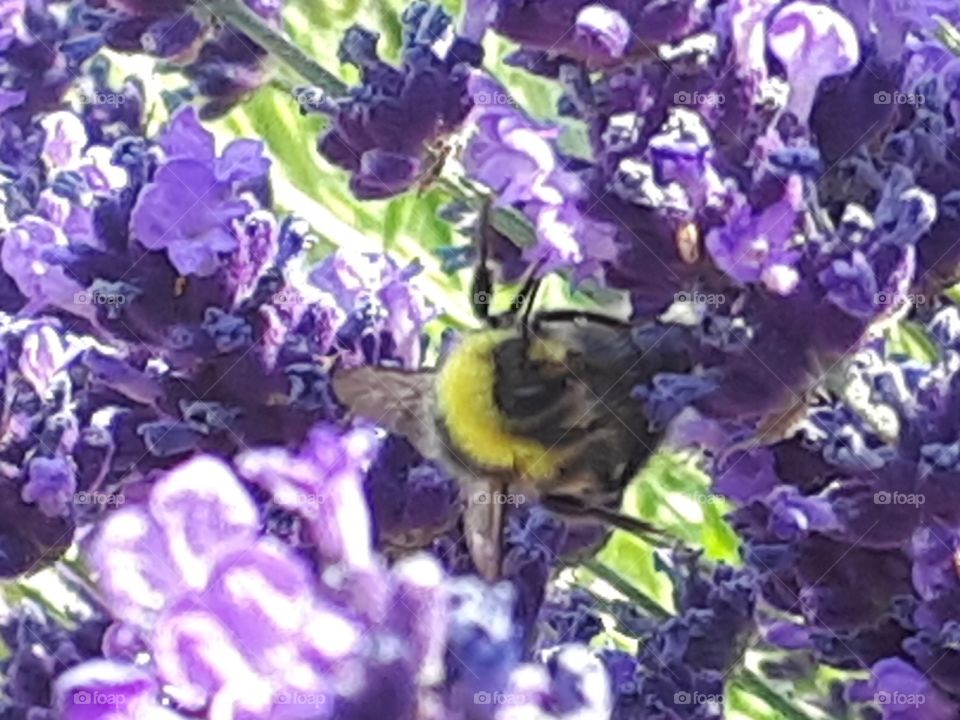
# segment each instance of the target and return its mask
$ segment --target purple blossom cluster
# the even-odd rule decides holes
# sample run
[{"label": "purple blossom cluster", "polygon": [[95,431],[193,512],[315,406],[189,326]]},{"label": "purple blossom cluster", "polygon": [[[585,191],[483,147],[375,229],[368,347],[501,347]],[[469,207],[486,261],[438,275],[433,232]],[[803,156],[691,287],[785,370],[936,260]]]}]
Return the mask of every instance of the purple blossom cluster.
[{"label": "purple blossom cluster", "polygon": [[354,66],[360,72],[363,84],[335,103],[327,103],[320,109],[331,116],[331,125],[318,142],[318,150],[325,159],[350,173],[350,187],[356,197],[363,199],[386,198],[408,190],[420,181],[426,181],[442,163],[439,142],[465,121],[471,106],[468,83],[471,73],[484,59],[478,36],[454,33],[449,15],[425,2],[412,2],[404,12],[404,44],[401,67],[395,67],[383,61],[377,52],[378,35],[357,25],[349,29],[342,40],[339,53],[340,60]]},{"label": "purple blossom cluster", "polygon": [[[886,2],[471,0],[459,25],[435,5],[414,1],[404,11],[400,63],[382,60],[376,33],[354,26],[344,36],[339,57],[359,70],[360,85],[315,107],[331,119],[317,150],[345,173],[358,200],[392,198],[446,172],[529,229],[525,245],[493,231],[504,278],[527,266],[568,275],[575,287],[620,290],[630,298],[638,356],[661,342],[654,319],[685,326],[694,371],[660,374],[632,393],[652,424],[708,451],[715,489],[736,504],[730,520],[743,542],[743,568],[734,569],[679,550],[658,559],[673,585],[675,614],[641,613],[628,604],[603,606],[640,650],[595,649],[608,621],[590,592],[556,587],[557,570],[593,554],[610,536],[601,526],[569,524],[534,504],[509,509],[500,585],[480,582],[464,542],[462,493],[446,469],[425,459],[403,438],[345,421],[329,379],[335,365],[421,369],[433,354],[423,328],[438,314],[417,288],[420,265],[344,247],[315,262],[308,227],[273,210],[270,157],[258,139],[219,140],[204,124],[263,83],[266,49],[189,0],[0,0],[0,166],[5,212],[0,248],[0,578],[26,576],[77,547],[90,577],[75,579],[90,612],[71,618],[25,602],[4,623],[0,717],[13,720],[374,718],[486,720],[722,718],[726,680],[756,643],[864,675],[846,688],[845,703],[872,703],[886,720],[946,720],[960,714],[959,575],[960,314],[943,292],[957,277],[960,168],[960,60],[943,45],[933,18],[960,21],[950,1]],[[145,88],[135,77],[115,86],[102,47],[177,61],[203,106],[174,107],[161,130],[147,133]],[[561,123],[530,116],[484,66],[483,38],[489,31],[518,44],[508,63],[559,83]],[[904,317],[926,329],[932,360],[909,359],[881,330]],[[250,1],[239,6],[268,32],[280,26],[281,2]],[[565,139],[573,124],[585,132],[587,152],[573,156]],[[458,171],[442,160],[460,146]]]},{"label": "purple blossom cluster", "polygon": [[856,389],[856,403],[839,398],[813,406],[797,435],[764,448],[731,455],[720,467],[716,487],[738,503],[731,520],[745,541],[744,559],[756,570],[771,620],[764,631],[773,643],[840,668],[873,670],[873,680],[853,687],[850,696],[860,700],[892,699],[882,707],[885,717],[950,718],[958,713],[958,655],[951,639],[960,618],[956,615],[957,570],[956,455],[958,312],[950,304],[932,315],[928,326],[938,344],[938,359],[930,365],[909,359],[878,340],[852,358],[841,381]]},{"label": "purple blossom cluster", "polygon": [[[118,51],[141,53],[164,59],[181,67],[184,75],[191,83],[189,94],[204,96],[205,101],[200,114],[208,118],[223,114],[267,79],[264,63],[267,52],[238,28],[220,21],[214,8],[193,0],[84,0],[73,4],[70,14],[88,37],[94,38],[107,47]],[[243,3],[244,7],[272,26],[280,25],[283,0],[250,0]]]}]

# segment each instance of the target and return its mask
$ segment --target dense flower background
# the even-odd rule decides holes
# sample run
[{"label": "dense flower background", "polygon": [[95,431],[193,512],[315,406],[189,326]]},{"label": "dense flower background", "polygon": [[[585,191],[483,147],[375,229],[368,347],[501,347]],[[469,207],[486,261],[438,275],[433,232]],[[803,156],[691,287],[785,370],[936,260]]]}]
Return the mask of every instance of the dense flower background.
[{"label": "dense flower background", "polygon": [[[466,0],[462,3],[253,0],[0,0],[0,388],[0,720],[252,719],[665,720],[720,718],[943,720],[960,717],[960,298],[960,7],[952,0],[607,0]],[[463,538],[462,500],[454,479],[400,437],[346,417],[329,383],[334,365],[427,368],[469,327],[471,238],[488,201],[497,282],[512,283],[533,265],[567,306],[628,307],[638,359],[666,340],[658,320],[679,324],[694,371],[659,374],[631,394],[669,441],[628,494],[625,509],[665,528],[677,545],[663,550],[593,525],[565,523],[531,502],[509,507],[502,583],[479,580]]]}]

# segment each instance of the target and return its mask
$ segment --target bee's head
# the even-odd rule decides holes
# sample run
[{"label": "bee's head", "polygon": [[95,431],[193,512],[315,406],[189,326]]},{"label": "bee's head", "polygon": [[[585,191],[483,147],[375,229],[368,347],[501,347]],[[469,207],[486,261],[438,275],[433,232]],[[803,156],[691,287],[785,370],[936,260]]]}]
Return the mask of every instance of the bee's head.
[{"label": "bee's head", "polygon": [[493,348],[491,360],[494,368],[493,398],[500,412],[509,420],[519,420],[536,416],[548,411],[562,399],[569,384],[576,381],[568,364],[568,357],[577,350],[567,346],[560,340],[518,333],[503,340]]}]

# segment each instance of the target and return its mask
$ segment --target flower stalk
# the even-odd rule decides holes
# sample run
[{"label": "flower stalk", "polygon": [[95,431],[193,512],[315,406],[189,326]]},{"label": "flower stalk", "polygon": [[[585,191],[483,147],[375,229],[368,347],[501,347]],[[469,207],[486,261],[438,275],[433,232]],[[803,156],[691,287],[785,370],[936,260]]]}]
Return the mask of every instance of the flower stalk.
[{"label": "flower stalk", "polygon": [[347,92],[347,86],[333,74],[308,55],[298,46],[264,21],[240,0],[211,0],[205,5],[217,19],[242,31],[272,55],[314,86],[322,89],[327,96],[332,97],[343,95]]}]

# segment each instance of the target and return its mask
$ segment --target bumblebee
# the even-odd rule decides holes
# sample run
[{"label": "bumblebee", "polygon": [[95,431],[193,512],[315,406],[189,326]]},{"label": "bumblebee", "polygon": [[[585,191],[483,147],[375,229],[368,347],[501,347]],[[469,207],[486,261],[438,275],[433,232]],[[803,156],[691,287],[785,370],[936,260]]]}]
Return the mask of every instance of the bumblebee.
[{"label": "bumblebee", "polygon": [[661,372],[687,372],[692,368],[680,326],[647,326],[646,343],[637,341],[637,327],[601,314],[570,310],[534,310],[539,283],[535,268],[506,313],[492,315],[489,310],[494,291],[487,259],[486,225],[481,221],[479,258],[473,284],[474,309],[487,328],[467,333],[435,368],[413,371],[366,367],[334,371],[333,391],[350,412],[406,437],[425,457],[439,461],[461,481],[466,499],[464,529],[471,556],[482,575],[491,580],[499,576],[505,507],[499,498],[516,494],[566,518],[594,519],[642,535],[656,534],[656,528],[618,512],[624,491],[659,445],[664,429],[652,427],[633,391]]}]

